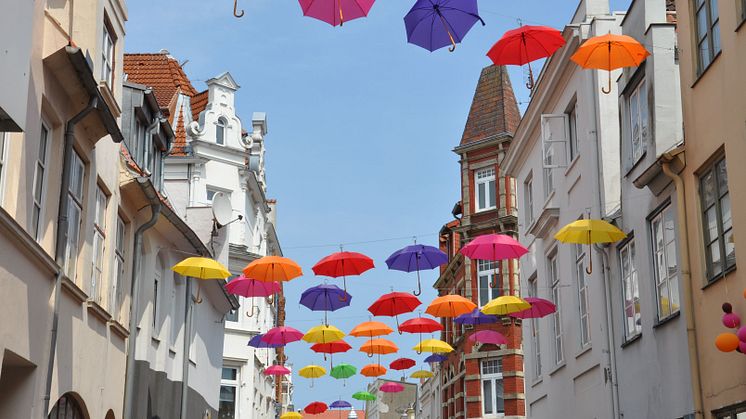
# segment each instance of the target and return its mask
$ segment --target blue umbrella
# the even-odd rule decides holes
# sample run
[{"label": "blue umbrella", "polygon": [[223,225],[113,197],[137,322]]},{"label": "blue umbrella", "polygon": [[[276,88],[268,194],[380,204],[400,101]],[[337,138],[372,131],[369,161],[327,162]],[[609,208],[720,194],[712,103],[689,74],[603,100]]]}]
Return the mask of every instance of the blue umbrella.
[{"label": "blue umbrella", "polygon": [[455,318],[454,321],[459,324],[464,324],[475,325],[495,323],[498,321],[498,317],[493,315],[488,315],[481,312],[479,308],[475,308],[472,312],[460,315]]},{"label": "blue umbrella", "polygon": [[431,52],[451,44],[449,51],[454,51],[456,47],[477,21],[485,25],[478,13],[477,0],[418,0],[404,18],[408,38],[408,42],[423,47]]},{"label": "blue umbrella", "polygon": [[443,362],[447,360],[447,356],[440,354],[433,354],[427,357],[426,357],[424,361],[428,363],[438,363]]},{"label": "blue umbrella", "polygon": [[325,284],[309,288],[301,294],[300,304],[308,308],[313,311],[325,311],[325,324],[327,321],[327,311],[335,311],[339,309],[350,305],[352,296],[348,293],[335,285]]},{"label": "blue umbrella", "polygon": [[350,408],[353,406],[348,402],[343,400],[339,400],[330,404],[329,407],[331,409],[341,409]]},{"label": "blue umbrella", "polygon": [[448,263],[448,256],[436,247],[418,244],[414,244],[398,250],[391,255],[386,259],[386,263],[389,269],[407,272],[417,271],[418,287],[418,291],[413,293],[418,297],[421,293],[421,288],[419,272],[424,269],[434,269],[444,264]]}]

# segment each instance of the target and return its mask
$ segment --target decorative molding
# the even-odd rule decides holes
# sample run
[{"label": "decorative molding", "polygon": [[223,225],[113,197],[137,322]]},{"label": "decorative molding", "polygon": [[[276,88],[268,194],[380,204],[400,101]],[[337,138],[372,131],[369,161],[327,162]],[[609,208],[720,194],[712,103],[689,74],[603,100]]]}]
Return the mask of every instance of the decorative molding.
[{"label": "decorative molding", "polygon": [[92,299],[88,299],[86,302],[88,312],[92,314],[104,323],[106,324],[113,318],[102,306]]},{"label": "decorative molding", "polygon": [[62,290],[67,292],[77,303],[82,304],[86,302],[89,298],[89,296],[71,280],[65,276],[62,280]]},{"label": "decorative molding", "polygon": [[548,234],[554,226],[558,223],[560,212],[559,208],[553,207],[544,207],[538,218],[534,222],[528,229],[528,233],[539,238],[546,239]]},{"label": "decorative molding", "polygon": [[109,320],[107,323],[109,326],[112,332],[123,339],[126,339],[129,335],[129,333],[127,329],[117,321],[115,320]]}]

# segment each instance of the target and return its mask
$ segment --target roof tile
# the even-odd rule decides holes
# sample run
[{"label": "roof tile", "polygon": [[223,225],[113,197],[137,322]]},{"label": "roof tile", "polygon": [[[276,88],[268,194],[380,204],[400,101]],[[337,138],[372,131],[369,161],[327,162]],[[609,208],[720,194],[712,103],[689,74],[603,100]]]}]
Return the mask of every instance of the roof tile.
[{"label": "roof tile", "polygon": [[507,70],[502,66],[491,65],[482,70],[475,92],[463,135],[460,145],[478,141],[505,132],[513,134],[518,126],[521,117]]}]

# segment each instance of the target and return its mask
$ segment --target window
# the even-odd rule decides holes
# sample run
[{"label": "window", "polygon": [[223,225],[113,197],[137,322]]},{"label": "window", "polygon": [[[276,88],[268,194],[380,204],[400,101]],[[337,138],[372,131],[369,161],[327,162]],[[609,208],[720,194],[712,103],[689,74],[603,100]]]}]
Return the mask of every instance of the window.
[{"label": "window", "polygon": [[238,377],[238,369],[236,368],[224,366],[222,369],[221,382],[219,398],[219,406],[218,419],[232,419],[236,418],[236,407],[237,405],[239,384]]},{"label": "window", "polygon": [[215,196],[219,191],[213,189],[207,188],[206,193],[206,195],[208,203],[212,203]]},{"label": "window", "polygon": [[579,148],[577,128],[577,103],[575,99],[569,107],[566,113],[568,122],[569,134],[568,148],[570,161],[572,161],[578,156],[580,151]]},{"label": "window", "polygon": [[[483,306],[492,300],[502,295],[502,285],[499,274],[497,271],[499,261],[477,260],[477,268],[479,305]],[[492,283],[496,284],[494,288],[489,285]]]},{"label": "window", "polygon": [[720,35],[718,5],[718,0],[693,0],[696,17],[696,27],[698,58],[698,72],[701,74],[709,65],[720,51]]},{"label": "window", "polygon": [[707,277],[709,281],[717,279],[730,269],[734,267],[736,262],[730,199],[729,193],[726,160],[723,158],[717,162],[700,177],[700,190],[703,212],[704,234],[707,269]]},{"label": "window", "polygon": [[645,80],[641,80],[629,96],[628,101],[628,111],[630,119],[630,148],[629,155],[633,164],[641,158],[646,148],[649,133],[648,120],[648,106],[647,85]]},{"label": "window", "polygon": [[108,24],[105,22],[103,26],[102,55],[101,80],[107,83],[108,87],[113,90],[114,86],[113,84],[114,54],[114,37],[112,36],[112,32]]},{"label": "window", "polygon": [[159,324],[158,320],[159,314],[159,297],[160,285],[162,277],[163,268],[163,264],[159,258],[157,258],[156,263],[154,275],[153,288],[152,313],[152,321],[153,331],[155,335],[157,332],[157,327]]},{"label": "window", "polygon": [[543,168],[558,168],[567,166],[567,156],[569,149],[570,129],[569,114],[542,114],[541,119],[542,160]]},{"label": "window", "polygon": [[590,342],[589,300],[588,291],[588,279],[586,275],[584,263],[585,257],[585,251],[583,245],[575,245],[576,267],[576,276],[578,295],[579,308],[580,338],[581,347],[587,346]]},{"label": "window", "polygon": [[85,417],[81,408],[80,407],[78,402],[69,394],[65,394],[56,402],[51,411],[47,417],[49,419],[82,419]]},{"label": "window", "polygon": [[553,341],[554,357],[555,365],[561,364],[564,360],[564,355],[562,331],[561,316],[560,291],[557,254],[555,253],[548,258],[548,278],[551,286],[552,300],[556,307],[556,311],[552,314],[553,328],[553,333],[554,337]]},{"label": "window", "polygon": [[34,187],[31,226],[31,234],[36,240],[40,240],[42,233],[41,229],[42,217],[42,212],[45,204],[47,163],[49,144],[49,132],[47,127],[42,124],[41,128],[39,148],[35,168],[33,189]]},{"label": "window", "polygon": [[623,298],[625,339],[628,340],[640,334],[642,330],[641,324],[639,282],[635,265],[635,245],[634,241],[630,241],[620,249],[619,254],[621,269],[622,288]]},{"label": "window", "polygon": [[116,312],[120,307],[122,301],[123,295],[125,263],[125,243],[126,225],[121,216],[117,216],[117,224],[115,245],[114,254],[114,270],[110,301],[110,307],[111,313],[117,319]]},{"label": "window", "polygon": [[2,202],[4,186],[4,170],[6,163],[6,133],[0,131],[0,205]]},{"label": "window", "polygon": [[173,280],[171,288],[171,300],[169,305],[170,311],[170,319],[169,324],[170,334],[170,338],[169,342],[171,347],[175,347],[180,329],[180,319],[183,318],[183,314],[180,317],[180,313],[183,313],[181,305],[179,296],[184,294],[184,289],[179,285],[183,283],[183,280],[180,275],[173,273]]},{"label": "window", "polygon": [[526,228],[527,228],[533,223],[534,219],[533,196],[533,180],[530,176],[524,183],[525,214]]},{"label": "window", "polygon": [[[531,318],[531,327],[532,337],[531,337],[534,365],[534,378],[541,378],[542,372],[541,351],[540,344],[539,323],[537,318]],[[537,276],[531,277],[528,282],[529,294],[534,297],[538,296]]]},{"label": "window", "polygon": [[741,404],[734,406],[727,407],[716,412],[714,412],[714,419],[746,419],[746,403],[741,403]]},{"label": "window", "polygon": [[481,361],[481,377],[482,391],[483,415],[487,417],[493,417],[504,416],[505,411],[504,404],[503,377],[501,363],[500,359],[496,358],[489,358]]},{"label": "window", "polygon": [[97,186],[94,217],[94,232],[92,252],[92,267],[89,286],[89,297],[98,302],[101,302],[101,292],[100,287],[102,283],[103,263],[106,235],[106,230],[105,221],[108,198],[101,186]]},{"label": "window", "polygon": [[225,132],[227,125],[227,121],[222,117],[221,117],[217,120],[216,127],[216,143],[220,145],[224,145],[225,143]]},{"label": "window", "polygon": [[80,241],[79,238],[82,220],[85,168],[83,161],[77,152],[73,151],[72,159],[71,163],[70,184],[67,194],[68,204],[68,229],[64,263],[66,273],[69,278],[74,280],[76,276],[77,262]]},{"label": "window", "polygon": [[543,168],[543,172],[544,194],[545,201],[551,194],[554,190],[553,173],[554,168]]},{"label": "window", "polygon": [[679,311],[679,295],[678,272],[677,253],[675,235],[675,226],[673,208],[669,205],[654,216],[650,221],[655,281],[657,298],[658,318],[664,319]]},{"label": "window", "polygon": [[495,178],[496,173],[494,168],[488,168],[475,171],[476,203],[476,211],[482,211],[496,208],[496,187]]},{"label": "window", "polygon": [[144,123],[137,118],[135,118],[134,141],[132,153],[136,163],[142,168],[144,167],[144,161],[146,137],[146,127]]}]

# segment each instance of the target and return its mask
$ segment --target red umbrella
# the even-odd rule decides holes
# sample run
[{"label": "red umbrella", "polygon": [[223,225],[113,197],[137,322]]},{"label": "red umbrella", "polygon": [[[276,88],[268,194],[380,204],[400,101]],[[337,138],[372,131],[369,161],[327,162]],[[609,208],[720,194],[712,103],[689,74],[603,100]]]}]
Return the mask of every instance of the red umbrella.
[{"label": "red umbrella", "polygon": [[420,342],[422,342],[422,333],[431,333],[437,331],[443,330],[443,327],[440,322],[427,318],[418,317],[406,321],[402,323],[399,327],[399,332],[414,333],[418,333],[419,335]]},{"label": "red umbrella", "polygon": [[313,272],[317,275],[333,277],[334,278],[343,277],[344,290],[346,293],[346,276],[351,275],[359,275],[370,269],[374,268],[374,261],[369,257],[360,253],[342,251],[334,253],[323,258],[312,267]]},{"label": "red umbrella", "polygon": [[396,318],[397,326],[399,326],[398,319],[398,315],[414,311],[418,306],[422,304],[420,300],[415,296],[409,293],[401,292],[392,292],[382,296],[371,305],[368,309],[369,312],[375,316],[392,316]]},{"label": "red umbrella", "polygon": [[534,81],[530,63],[535,60],[548,57],[564,45],[565,41],[560,31],[550,27],[542,26],[532,26],[528,25],[506,32],[493,46],[488,52],[487,55],[495,65],[522,65],[529,64],[529,81],[527,85],[528,89],[533,89]]},{"label": "red umbrella", "polygon": [[305,413],[314,414],[320,414],[325,412],[328,410],[328,406],[325,403],[316,401],[318,402],[313,402],[306,406],[303,410]]},{"label": "red umbrella", "polygon": [[351,346],[343,340],[336,341],[327,343],[317,343],[311,346],[311,350],[317,353],[324,353],[324,359],[326,359],[326,354],[330,354],[330,365],[333,366],[333,357],[332,359],[334,353],[341,353],[349,351],[351,348]]},{"label": "red umbrella", "polygon": [[416,365],[416,361],[412,359],[408,358],[400,358],[395,360],[390,363],[389,368],[395,370],[405,370],[411,368]]},{"label": "red umbrella", "polygon": [[531,307],[522,311],[509,314],[512,317],[523,319],[536,318],[540,318],[556,312],[556,308],[555,304],[548,300],[535,297],[527,297],[523,300],[531,304]]}]

